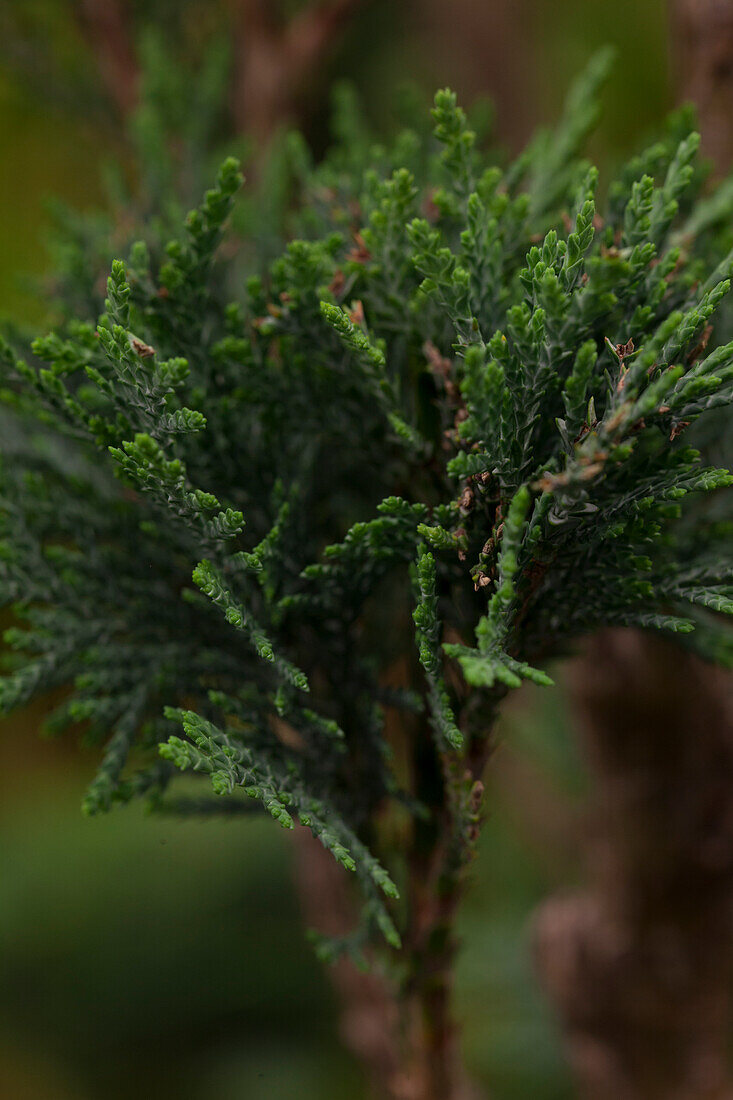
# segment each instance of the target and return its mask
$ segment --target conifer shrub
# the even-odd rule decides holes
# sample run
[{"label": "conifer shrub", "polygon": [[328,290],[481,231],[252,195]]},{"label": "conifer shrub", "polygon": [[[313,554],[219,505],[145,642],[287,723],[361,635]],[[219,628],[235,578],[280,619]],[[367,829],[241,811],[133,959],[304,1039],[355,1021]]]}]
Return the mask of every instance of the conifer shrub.
[{"label": "conifer shrub", "polygon": [[[560,123],[506,166],[484,149],[450,91],[435,96],[434,134],[405,130],[389,147],[366,144],[354,122],[319,167],[301,164],[293,217],[299,233],[264,271],[244,277],[235,250],[220,247],[242,178],[232,158],[171,241],[158,223],[111,268],[101,317],[82,309],[85,240],[69,262],[77,313],[24,352],[12,336],[1,347],[0,598],[13,611],[0,701],[5,712],[52,688],[65,689],[47,724],[55,734],[74,726],[102,750],[100,767],[82,802],[90,816],[140,796],[156,807],[188,813],[269,814],[283,829],[306,827],[361,888],[361,919],[346,936],[317,941],[321,955],[377,963],[406,1000],[418,999],[433,1095],[449,1096],[449,993],[455,912],[481,827],[483,772],[501,702],[525,680],[550,685],[546,666],[599,626],[625,624],[671,633],[712,660],[730,659],[730,636],[721,614],[733,611],[726,470],[706,463],[690,442],[733,397],[733,344],[716,341],[712,326],[731,286],[730,185],[706,194],[687,113],[674,116],[661,140],[629,163],[598,199],[598,173],[578,153],[595,117],[595,94],[609,60],[601,56],[575,85]],[[176,783],[197,772],[200,793]]]}]

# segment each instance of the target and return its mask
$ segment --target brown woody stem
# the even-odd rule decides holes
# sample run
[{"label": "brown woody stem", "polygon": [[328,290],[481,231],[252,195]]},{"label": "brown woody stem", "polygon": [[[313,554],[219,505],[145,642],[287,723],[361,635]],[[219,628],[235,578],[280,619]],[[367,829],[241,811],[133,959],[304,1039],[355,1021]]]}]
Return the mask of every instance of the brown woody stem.
[{"label": "brown woody stem", "polygon": [[[341,1038],[364,1065],[375,1096],[381,1100],[475,1100],[478,1095],[469,1083],[461,1062],[458,1031],[453,1016],[453,981],[456,950],[455,919],[465,886],[467,868],[473,856],[483,789],[480,781],[490,742],[484,738],[474,741],[460,770],[443,758],[436,763],[428,731],[422,730],[416,740],[421,758],[415,764],[423,782],[441,794],[430,822],[417,824],[408,873],[408,911],[403,950],[408,974],[400,986],[378,973],[362,974],[349,959],[341,958],[330,971],[341,1006]],[[340,936],[356,924],[356,913],[346,877],[327,852],[303,830],[297,832],[297,877],[306,923],[327,935]]]},{"label": "brown woody stem", "polygon": [[585,893],[546,902],[537,919],[536,950],[540,974],[562,1021],[570,1063],[575,1073],[581,1097],[596,1100],[722,1100],[733,1095],[728,1036],[731,1019],[730,969],[733,958],[733,707],[729,680],[720,672],[663,640],[619,629],[594,639],[576,669],[574,695],[585,752],[595,784],[588,853],[590,885]]}]

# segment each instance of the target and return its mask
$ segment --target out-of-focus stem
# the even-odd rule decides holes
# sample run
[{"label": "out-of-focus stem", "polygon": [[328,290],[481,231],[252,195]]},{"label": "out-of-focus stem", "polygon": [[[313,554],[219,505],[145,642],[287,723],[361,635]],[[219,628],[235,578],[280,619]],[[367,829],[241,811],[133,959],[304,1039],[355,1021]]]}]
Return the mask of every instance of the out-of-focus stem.
[{"label": "out-of-focus stem", "polygon": [[549,900],[537,916],[535,940],[538,970],[563,1025],[568,1056],[583,1100],[728,1100],[733,1094],[729,1041],[733,939],[733,706],[727,675],[668,643],[633,631],[607,631],[590,642],[584,658],[575,667],[572,693],[586,757],[594,784],[587,845],[588,887],[584,893]]},{"label": "out-of-focus stem", "polygon": [[733,4],[728,0],[672,0],[672,47],[673,69],[680,99],[694,101],[699,111],[704,151],[713,159],[719,172],[727,171],[733,162]]}]

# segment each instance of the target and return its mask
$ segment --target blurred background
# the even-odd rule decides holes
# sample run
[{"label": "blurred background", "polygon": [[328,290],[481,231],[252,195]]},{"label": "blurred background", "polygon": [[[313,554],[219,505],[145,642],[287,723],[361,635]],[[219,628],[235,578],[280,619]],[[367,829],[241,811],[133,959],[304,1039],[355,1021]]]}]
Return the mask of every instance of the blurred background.
[{"label": "blurred background", "polygon": [[[290,838],[267,822],[185,822],[145,815],[138,805],[89,821],[78,808],[95,761],[72,740],[54,741],[39,736],[42,704],[0,726],[0,1095],[15,1100],[116,1100],[140,1095],[181,1100],[317,1100],[365,1095],[359,1068],[339,1045],[331,988],[305,939],[291,878]],[[301,127],[317,156],[328,140],[329,89],[345,77],[357,87],[374,133],[388,132],[407,81],[428,110],[433,88],[450,84],[466,103],[488,96],[495,105],[500,142],[518,150],[536,125],[556,118],[571,77],[604,43],[616,46],[617,60],[590,153],[607,177],[699,80],[680,53],[676,14],[664,0],[404,0],[328,3],[260,3],[76,0],[3,0],[0,24],[0,314],[42,329],[50,314],[36,283],[49,267],[49,196],[80,210],[103,209],[113,201],[103,179],[111,160],[133,173],[127,127],[135,96],[137,50],[156,36],[176,42],[196,68],[202,43],[217,35],[230,42],[235,70],[227,116],[219,125],[217,149],[244,147],[257,175],[273,132],[291,122]],[[559,1100],[574,1095],[553,1017],[533,979],[528,941],[531,916],[541,899],[580,880],[586,780],[562,679],[559,691],[524,690],[506,717],[488,779],[487,818],[473,884],[462,918],[457,997],[468,1066],[500,1098]],[[722,161],[726,155],[713,121],[705,134],[708,150]],[[251,81],[271,79],[271,94],[252,106]]]}]

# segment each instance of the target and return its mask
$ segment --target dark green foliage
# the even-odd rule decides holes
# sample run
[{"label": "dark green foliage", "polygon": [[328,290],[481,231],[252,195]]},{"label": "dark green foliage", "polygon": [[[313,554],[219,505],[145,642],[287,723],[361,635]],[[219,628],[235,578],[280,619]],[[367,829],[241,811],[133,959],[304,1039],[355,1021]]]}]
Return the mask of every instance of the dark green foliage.
[{"label": "dark green foliage", "polygon": [[[228,813],[258,805],[286,828],[303,823],[364,888],[364,923],[350,947],[377,929],[396,947],[400,912],[386,908],[397,887],[371,850],[399,868],[401,855],[379,837],[386,809],[399,806],[417,821],[450,806],[457,861],[473,841],[477,812],[475,789],[466,788],[464,761],[480,757],[498,701],[525,679],[551,683],[537,665],[563,654],[580,634],[611,622],[674,631],[717,658],[732,651],[719,614],[733,611],[729,522],[720,493],[731,475],[705,463],[686,438],[733,398],[733,346],[708,343],[733,273],[721,229],[733,208],[731,187],[697,201],[696,134],[673,132],[621,174],[604,203],[596,197],[597,175],[577,154],[595,114],[594,90],[608,61],[600,59],[572,93],[564,120],[504,170],[490,163],[449,91],[436,96],[435,139],[402,133],[390,149],[347,140],[301,181],[300,237],[228,299],[225,260],[214,258],[241,179],[231,159],[175,240],[133,245],[128,263],[114,262],[101,319],[90,309],[57,334],[35,341],[28,361],[3,344],[0,595],[22,625],[8,631],[9,670],[0,687],[3,709],[21,705],[37,691],[65,684],[66,697],[48,722],[54,732],[81,722],[90,741],[106,740],[102,766],[83,803],[90,814],[141,793],[169,810],[177,801],[164,793],[177,769],[200,772]],[[437,809],[424,805],[383,726],[386,709],[407,713],[445,785]],[[186,813],[213,809],[206,797],[180,803]]]}]

